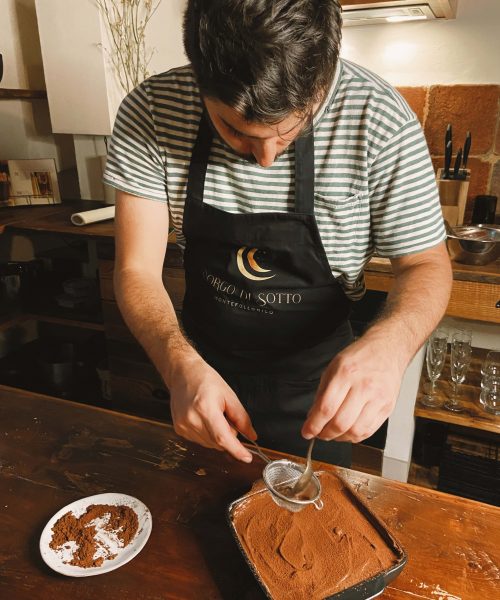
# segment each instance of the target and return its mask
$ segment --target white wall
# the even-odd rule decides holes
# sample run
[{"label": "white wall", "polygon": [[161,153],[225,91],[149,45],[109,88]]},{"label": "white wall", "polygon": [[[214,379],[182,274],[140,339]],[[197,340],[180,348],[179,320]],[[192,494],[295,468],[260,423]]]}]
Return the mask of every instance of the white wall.
[{"label": "white wall", "polygon": [[342,56],[374,71],[393,85],[412,86],[439,84],[500,84],[500,0],[458,0],[457,19],[442,21],[438,20],[344,28]]},{"label": "white wall", "polygon": [[[162,0],[153,18],[146,29],[146,42],[148,47],[154,50],[149,67],[150,74],[160,73],[188,62],[183,49],[182,38],[182,20],[187,0]],[[81,197],[85,199],[105,200],[109,203],[115,192],[102,185],[101,157],[105,152],[105,140],[104,136],[75,135],[74,139]],[[113,123],[121,100],[124,94],[112,73],[108,58],[104,56],[106,81],[101,83],[106,85],[109,105],[105,107],[107,119],[109,114]],[[101,21],[101,30],[103,43],[109,48],[109,41],[106,37],[107,29]],[[59,2],[62,0],[51,0],[51,2]],[[84,60],[84,56],[80,56],[80,60]],[[85,130],[89,131],[89,127],[85,126]],[[71,0],[81,2],[85,0]]]},{"label": "white wall", "polygon": [[[150,75],[157,74],[188,63],[184,52],[182,38],[182,22],[187,0],[162,0],[146,29],[146,45],[153,53],[148,69]],[[114,120],[120,103],[123,96],[123,92],[110,72],[109,60],[106,56],[109,97],[110,101],[110,111]],[[110,49],[109,35],[107,41],[103,35],[104,42]],[[107,33],[106,24],[102,22],[103,33]]]},{"label": "white wall", "polygon": [[[84,135],[110,135],[119,105],[126,93],[120,85],[112,60],[116,52],[106,17],[102,14],[95,0],[35,0],[38,25],[50,110],[52,128],[54,132]],[[162,0],[145,29],[145,42],[147,58],[152,57],[147,67],[149,74],[164,71],[187,62],[182,47],[181,26],[185,0]],[[111,2],[106,0],[109,8]]]},{"label": "white wall", "polygon": [[188,0],[163,0],[149,25],[147,31],[148,38],[156,49],[150,64],[150,71],[153,73],[159,73],[174,67],[184,65],[188,62],[183,49],[182,36],[182,24],[183,14]]},{"label": "white wall", "polygon": [[[0,104],[0,158],[55,158],[58,170],[67,170],[75,165],[73,142],[71,136],[53,136],[51,129],[47,100],[9,100],[1,99]],[[34,4],[34,0],[0,0],[0,50],[3,56],[4,74],[1,84],[1,88],[24,89],[45,89],[41,55]]]},{"label": "white wall", "polygon": [[[418,85],[468,83],[500,83],[500,0],[459,0],[457,20],[435,21],[344,28],[342,55],[373,70],[395,85]],[[78,156],[76,160],[70,136],[51,134],[47,103],[42,100],[33,101],[1,100],[0,105],[0,157],[55,157],[59,169],[66,169],[78,162],[80,185],[83,198],[103,199],[103,194],[98,167],[98,155],[92,148],[103,148],[103,138],[75,139]],[[1,50],[4,56],[5,74],[1,86],[12,88],[44,88],[43,72],[34,5],[34,0],[0,0],[0,30]],[[148,26],[148,42],[156,48],[151,64],[151,72],[159,72],[186,62],[182,46],[182,15],[187,0],[163,0],[154,19]],[[85,3],[93,0],[78,0]]]}]

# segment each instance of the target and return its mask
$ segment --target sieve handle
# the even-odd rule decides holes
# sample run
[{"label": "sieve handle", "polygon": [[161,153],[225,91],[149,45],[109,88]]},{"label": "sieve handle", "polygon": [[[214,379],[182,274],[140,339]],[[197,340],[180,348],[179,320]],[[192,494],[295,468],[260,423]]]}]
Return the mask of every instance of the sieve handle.
[{"label": "sieve handle", "polygon": [[[272,461],[262,452],[262,451],[257,443],[246,436],[241,432],[242,431],[237,430],[238,434],[254,447],[255,448],[247,448],[250,452],[258,456],[263,459],[265,463],[268,463]],[[234,427],[233,423],[232,426]]]},{"label": "sieve handle", "polygon": [[247,450],[251,453],[257,456],[258,456],[267,463],[271,462],[271,461],[260,449],[254,448],[248,448],[247,446]]},{"label": "sieve handle", "polygon": [[320,499],[316,499],[318,500],[313,501],[313,503],[316,509],[318,510],[322,510],[324,506],[324,504],[322,500]]}]

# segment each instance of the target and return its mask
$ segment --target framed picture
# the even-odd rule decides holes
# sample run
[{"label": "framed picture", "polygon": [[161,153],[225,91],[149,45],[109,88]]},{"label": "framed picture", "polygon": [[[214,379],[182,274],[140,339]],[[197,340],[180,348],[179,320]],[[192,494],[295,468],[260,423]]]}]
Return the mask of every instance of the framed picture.
[{"label": "framed picture", "polygon": [[21,159],[17,160],[0,160],[0,206],[19,206],[49,204],[60,204],[61,200],[57,177],[57,173],[54,159]]}]

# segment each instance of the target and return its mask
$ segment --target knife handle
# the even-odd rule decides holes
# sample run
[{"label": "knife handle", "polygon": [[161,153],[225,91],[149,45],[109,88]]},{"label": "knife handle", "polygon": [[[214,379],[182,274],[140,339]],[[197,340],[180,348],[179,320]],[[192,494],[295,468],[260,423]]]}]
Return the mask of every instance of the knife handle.
[{"label": "knife handle", "polygon": [[456,157],[453,172],[453,179],[457,180],[459,177],[460,166],[462,161],[462,148],[459,148]]},{"label": "knife handle", "polygon": [[452,141],[452,127],[451,123],[447,125],[445,136],[445,149],[447,145],[447,143]]},{"label": "knife handle", "polygon": [[445,152],[445,157],[444,170],[442,178],[445,179],[450,179],[450,170],[452,155],[452,142],[451,140],[447,142]]},{"label": "knife handle", "polygon": [[469,130],[466,135],[465,144],[464,142],[463,161],[463,168],[466,169],[467,167],[467,162],[471,145],[471,133]]}]

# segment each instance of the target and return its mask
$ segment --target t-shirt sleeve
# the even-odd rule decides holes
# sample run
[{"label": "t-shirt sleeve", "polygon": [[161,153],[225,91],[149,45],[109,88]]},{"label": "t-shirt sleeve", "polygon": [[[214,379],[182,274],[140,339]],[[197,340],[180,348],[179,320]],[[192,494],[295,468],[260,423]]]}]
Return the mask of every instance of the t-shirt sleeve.
[{"label": "t-shirt sleeve", "polygon": [[165,167],[158,146],[153,118],[144,83],[127,95],[120,105],[115,122],[109,147],[105,172],[103,178],[104,183],[121,190],[137,196],[160,201],[167,201]]},{"label": "t-shirt sleeve", "polygon": [[413,119],[401,126],[377,154],[369,168],[369,186],[373,242],[378,255],[383,257],[394,258],[419,252],[435,246],[445,239],[445,231],[435,176],[426,141],[419,122]]}]

